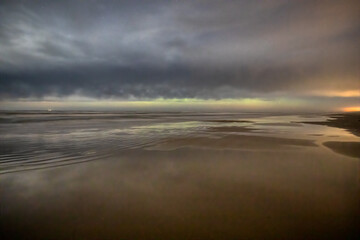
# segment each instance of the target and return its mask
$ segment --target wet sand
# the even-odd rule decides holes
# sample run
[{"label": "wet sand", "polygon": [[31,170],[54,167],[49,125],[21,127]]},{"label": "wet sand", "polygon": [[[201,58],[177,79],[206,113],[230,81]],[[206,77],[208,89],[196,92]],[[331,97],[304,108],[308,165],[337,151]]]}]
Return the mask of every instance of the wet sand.
[{"label": "wet sand", "polygon": [[335,152],[346,155],[351,157],[358,158],[360,159],[360,142],[337,142],[331,141],[333,142],[325,142],[324,145],[325,146],[331,149]]},{"label": "wet sand", "polygon": [[247,127],[239,126],[222,126],[220,127],[210,127],[209,126],[208,131],[219,132],[251,132],[257,129]]},{"label": "wet sand", "polygon": [[243,120],[227,120],[221,119],[223,120],[206,120],[203,122],[208,122],[223,123],[251,123],[251,121]]},{"label": "wet sand", "polygon": [[305,123],[323,125],[340,128],[348,130],[348,131],[357,136],[360,136],[360,112],[355,112],[357,113],[337,114],[333,114],[328,116],[331,117],[325,121],[312,121],[302,122]]},{"label": "wet sand", "polygon": [[[166,114],[144,119],[139,114],[135,119],[105,119],[95,116],[92,121],[77,120],[61,122],[50,121],[46,124],[30,122],[22,129],[15,123],[0,124],[2,133],[0,144],[0,194],[1,206],[0,217],[0,239],[323,239],[357,239],[360,213],[359,137],[344,130],[321,124],[303,124],[296,126],[290,122],[303,120],[302,116],[266,116],[249,115],[229,116],[229,122],[221,115],[180,115],[169,118]],[[314,120],[323,118],[314,116]]]},{"label": "wet sand", "polygon": [[[305,123],[323,125],[340,128],[344,129],[348,131],[357,136],[360,136],[360,113],[349,113],[347,114],[336,114],[330,115],[330,118],[325,121],[319,122],[303,122]],[[330,141],[328,142],[324,142],[323,145],[329,148],[335,152],[341,154],[352,157],[360,159],[360,141],[354,142],[340,142]],[[334,135],[329,135],[329,137],[338,137],[340,136]]]},{"label": "wet sand", "polygon": [[2,180],[0,184],[2,191],[2,214],[5,239],[23,238],[34,239],[280,239],[349,239],[357,233],[358,201],[358,163],[354,161],[342,162],[330,154],[322,154],[315,151],[293,151],[280,153],[212,150],[181,149],[172,151],[126,151],[121,158],[104,162],[98,161],[83,165],[15,174]]},{"label": "wet sand", "polygon": [[[267,150],[271,149],[275,151],[282,147],[296,146],[309,147],[313,147],[318,146],[311,140],[297,139],[283,138],[269,137],[255,136],[233,135],[222,137],[217,138],[199,137],[168,139],[157,145],[151,149],[173,149],[180,148],[185,146],[190,147],[215,148],[220,149],[236,149],[251,150],[255,149],[260,150]],[[221,129],[219,131],[223,132]]]},{"label": "wet sand", "polygon": [[287,123],[256,123],[256,125],[261,125],[276,126],[288,126],[295,127],[299,126],[297,127],[303,126],[299,123],[294,123],[291,122]]}]

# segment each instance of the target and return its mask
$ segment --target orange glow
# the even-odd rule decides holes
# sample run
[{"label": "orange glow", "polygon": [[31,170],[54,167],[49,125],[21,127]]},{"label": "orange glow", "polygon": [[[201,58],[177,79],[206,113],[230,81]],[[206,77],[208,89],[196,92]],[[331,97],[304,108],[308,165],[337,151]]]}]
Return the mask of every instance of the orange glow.
[{"label": "orange glow", "polygon": [[353,112],[360,111],[360,106],[356,106],[358,107],[347,107],[343,108],[343,111],[348,112]]},{"label": "orange glow", "polygon": [[360,90],[350,90],[346,91],[315,91],[311,92],[311,94],[319,96],[332,97],[360,97]]}]

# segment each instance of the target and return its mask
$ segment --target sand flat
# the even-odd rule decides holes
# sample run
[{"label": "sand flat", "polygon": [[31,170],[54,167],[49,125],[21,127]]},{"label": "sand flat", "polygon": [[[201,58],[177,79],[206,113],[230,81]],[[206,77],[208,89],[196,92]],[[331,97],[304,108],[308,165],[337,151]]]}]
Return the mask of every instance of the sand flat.
[{"label": "sand flat", "polygon": [[[19,129],[19,123],[12,122],[0,123],[0,157],[1,225],[6,231],[0,239],[154,239],[158,240],[177,239],[349,239],[358,234],[359,198],[359,174],[358,147],[359,137],[349,132],[323,124],[303,124],[297,127],[288,126],[282,127],[284,123],[308,120],[298,116],[275,116],[263,114],[259,117],[246,115],[252,122],[232,122],[246,117],[220,114],[144,114],[139,113],[109,120],[95,114],[90,122],[75,115],[72,121],[41,121],[48,116],[30,115],[31,121],[24,121]],[[207,120],[219,119],[226,120],[227,116],[230,121],[212,122]],[[278,123],[263,126],[255,123]]]},{"label": "sand flat", "polygon": [[232,239],[317,239],[321,238],[332,239],[348,238],[357,233],[358,193],[358,164],[353,161],[339,161],[339,155],[321,151],[321,148],[312,148],[308,151],[302,147],[304,151],[288,152],[280,151],[264,152],[260,151],[242,152],[220,149],[178,149],[171,151],[149,151],[133,150],[123,151],[116,158],[59,168],[18,173],[4,176],[0,182],[2,205],[2,226],[7,229],[5,237],[10,236],[17,239],[118,239]]},{"label": "sand flat", "polygon": [[335,114],[329,115],[329,118],[325,121],[305,121],[302,123],[314,124],[319,125],[323,125],[340,128],[344,129],[348,131],[357,136],[360,136],[360,113],[356,112],[355,113],[339,114]]},{"label": "sand flat", "polygon": [[352,157],[360,159],[360,142],[342,142],[331,141],[323,143],[323,145],[329,148],[335,152],[341,154]]},{"label": "sand flat", "polygon": [[235,149],[273,149],[279,147],[293,146],[312,147],[317,147],[313,140],[301,139],[278,138],[276,137],[254,136],[240,135],[226,135],[228,136],[214,138],[210,137],[196,137],[176,138],[172,138],[165,140],[158,145],[153,148],[156,149],[173,149],[183,147],[194,147],[226,149],[226,148]]},{"label": "sand flat", "polygon": [[208,131],[217,132],[251,132],[258,129],[256,129],[248,127],[240,126],[220,126],[216,127],[210,127],[207,129]]}]

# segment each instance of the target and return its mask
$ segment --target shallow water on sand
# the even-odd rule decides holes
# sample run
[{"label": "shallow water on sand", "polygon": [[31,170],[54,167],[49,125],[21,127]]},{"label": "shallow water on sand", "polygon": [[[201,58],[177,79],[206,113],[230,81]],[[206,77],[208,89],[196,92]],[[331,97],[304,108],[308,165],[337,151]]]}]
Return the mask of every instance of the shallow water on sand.
[{"label": "shallow water on sand", "polygon": [[300,239],[344,238],[356,236],[359,222],[359,159],[358,151],[359,137],[344,129],[320,125],[302,123],[310,121],[324,121],[330,117],[312,114],[304,115],[292,115],[253,113],[201,113],[71,112],[1,112],[0,117],[0,179],[1,221],[5,239],[21,238],[40,239]]}]

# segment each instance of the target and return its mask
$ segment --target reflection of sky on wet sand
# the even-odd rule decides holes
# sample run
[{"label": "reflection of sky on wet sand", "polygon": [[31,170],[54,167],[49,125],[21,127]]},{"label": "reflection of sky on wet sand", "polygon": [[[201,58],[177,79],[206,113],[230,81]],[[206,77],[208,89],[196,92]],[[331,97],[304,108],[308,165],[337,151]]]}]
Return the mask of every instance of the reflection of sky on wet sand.
[{"label": "reflection of sky on wet sand", "polygon": [[[310,238],[343,239],[356,234],[359,212],[359,159],[336,153],[321,143],[331,141],[358,142],[359,138],[344,130],[325,126],[299,123],[306,119],[301,116],[233,116],[189,116],[173,117],[171,121],[160,118],[150,118],[145,121],[127,120],[102,120],[62,122],[30,123],[33,128],[19,130],[18,126],[1,124],[2,136],[1,150],[0,161],[3,172],[17,170],[29,170],[0,175],[2,227],[6,230],[4,238],[59,239],[262,239],[299,239]],[[160,150],[154,146],[165,145],[168,139],[204,139],[205,145],[179,145],[171,149]],[[255,131],[222,131],[220,127],[244,127]],[[209,118],[217,119],[248,120],[253,122],[210,122]],[[221,143],[235,148],[213,147]],[[63,162],[72,164],[54,168]],[[220,131],[209,131],[213,127]],[[282,139],[289,138],[288,144]],[[21,146],[11,146],[16,143]]]},{"label": "reflection of sky on wet sand", "polygon": [[185,149],[172,151],[127,151],[117,159],[105,161],[99,161],[67,167],[7,175],[0,184],[3,191],[3,217],[6,221],[5,226],[10,230],[9,234],[27,234],[45,239],[72,236],[76,238],[95,239],[108,237],[138,239],[166,239],[238,237],[250,237],[255,238],[276,237],[301,239],[305,236],[339,237],[355,233],[358,195],[358,162],[351,159],[344,160],[329,152],[322,152],[314,147],[307,150],[285,151],[280,153],[236,151],[194,150]]}]

